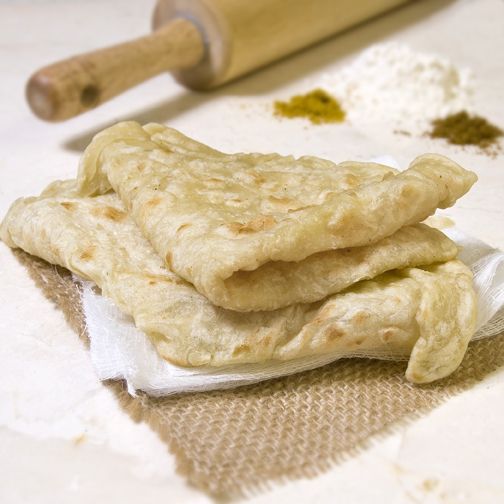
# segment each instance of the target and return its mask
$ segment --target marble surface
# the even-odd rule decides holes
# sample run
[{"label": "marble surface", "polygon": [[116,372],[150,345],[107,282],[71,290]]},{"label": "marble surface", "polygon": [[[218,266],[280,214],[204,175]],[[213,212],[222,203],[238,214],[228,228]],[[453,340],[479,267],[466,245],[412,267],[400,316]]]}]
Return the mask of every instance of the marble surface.
[{"label": "marble surface", "polygon": [[[120,119],[165,122],[222,150],[275,151],[283,153],[320,155],[337,161],[391,154],[404,166],[417,154],[429,151],[443,153],[479,173],[478,185],[449,214],[461,229],[504,249],[504,156],[492,157],[425,138],[400,136],[377,125],[333,125],[313,127],[301,121],[279,121],[271,117],[270,102],[304,89],[321,73],[342,66],[369,44],[392,39],[411,45],[414,49],[442,53],[459,65],[473,68],[477,78],[475,109],[496,123],[504,124],[504,60],[499,54],[504,45],[504,1],[498,0],[420,1],[210,94],[193,94],[178,86],[169,75],[163,75],[119,97],[99,109],[65,123],[48,124],[33,118],[24,100],[23,89],[27,77],[37,67],[66,56],[146,33],[153,1],[115,0],[35,0],[0,1],[0,72],[2,79],[0,99],[0,216],[16,197],[37,193],[53,179],[73,177],[81,151],[95,132]],[[149,427],[134,423],[116,404],[112,395],[94,376],[88,354],[64,321],[63,317],[39,292],[5,246],[0,243],[0,503],[119,502],[211,502],[208,497],[191,488],[175,472],[173,458]],[[415,503],[444,504],[504,502],[503,463],[504,369],[412,424],[396,426],[393,433],[374,440],[367,449],[316,478],[276,486],[249,499],[253,503],[330,502],[389,504]]]}]

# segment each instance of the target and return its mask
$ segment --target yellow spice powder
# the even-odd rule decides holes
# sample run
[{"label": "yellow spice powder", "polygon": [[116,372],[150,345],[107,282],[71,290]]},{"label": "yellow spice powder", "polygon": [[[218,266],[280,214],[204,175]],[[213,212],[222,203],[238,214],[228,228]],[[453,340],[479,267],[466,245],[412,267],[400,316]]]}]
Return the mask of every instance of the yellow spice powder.
[{"label": "yellow spice powder", "polygon": [[308,118],[313,124],[342,122],[345,118],[345,112],[337,100],[322,89],[316,89],[304,95],[299,95],[293,96],[288,102],[276,101],[274,105],[275,114],[282,117],[291,118],[301,117]]}]

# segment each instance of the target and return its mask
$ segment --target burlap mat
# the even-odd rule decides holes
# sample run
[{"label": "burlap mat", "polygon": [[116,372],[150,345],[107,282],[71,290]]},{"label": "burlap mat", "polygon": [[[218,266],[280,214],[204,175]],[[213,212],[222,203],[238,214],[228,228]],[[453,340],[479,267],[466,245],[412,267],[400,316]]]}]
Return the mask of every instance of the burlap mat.
[{"label": "burlap mat", "polygon": [[[504,364],[504,334],[472,343],[464,361],[458,371],[448,378],[428,386],[414,386],[404,380],[405,363],[362,359],[344,359],[315,370],[233,390],[188,394],[158,400],[141,394],[137,399],[129,396],[120,382],[109,382],[123,408],[137,421],[147,422],[161,437],[176,457],[179,471],[193,486],[221,498],[236,497],[267,486],[270,481],[313,476],[327,469],[333,463],[363,447],[370,437],[390,430],[398,424],[430,410],[447,398],[467,388]],[[78,288],[68,272],[17,250],[16,255],[48,298],[61,308],[72,328],[87,341]]]}]

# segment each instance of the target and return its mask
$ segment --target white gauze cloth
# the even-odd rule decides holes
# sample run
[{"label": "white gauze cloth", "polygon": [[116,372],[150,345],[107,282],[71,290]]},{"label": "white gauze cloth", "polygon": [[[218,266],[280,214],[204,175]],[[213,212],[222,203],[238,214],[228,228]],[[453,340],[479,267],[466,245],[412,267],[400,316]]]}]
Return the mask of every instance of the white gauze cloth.
[{"label": "white gauze cloth", "polygon": [[[168,363],[159,356],[147,336],[136,328],[131,317],[122,313],[110,300],[94,292],[93,283],[79,280],[82,286],[82,302],[90,343],[91,360],[100,380],[115,379],[125,379],[129,391],[133,396],[138,389],[155,396],[161,396],[185,392],[229,388],[282,376],[322,366],[341,357],[341,353],[316,356],[284,362],[277,361],[264,364],[247,364],[231,366],[224,368],[184,368]],[[443,230],[460,248],[459,258],[473,270],[478,306],[477,331],[473,339],[492,336],[504,331],[504,253],[478,240],[464,234],[455,228]],[[392,358],[388,355],[367,353],[367,357]]]}]

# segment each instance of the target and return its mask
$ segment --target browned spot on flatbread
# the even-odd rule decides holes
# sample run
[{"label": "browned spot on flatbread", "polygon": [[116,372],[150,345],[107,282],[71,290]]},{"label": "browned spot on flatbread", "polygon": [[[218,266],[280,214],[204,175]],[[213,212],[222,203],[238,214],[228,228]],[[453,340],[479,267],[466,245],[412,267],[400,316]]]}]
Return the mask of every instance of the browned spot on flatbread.
[{"label": "browned spot on flatbread", "polygon": [[261,174],[253,171],[252,176],[256,185],[261,185],[267,181],[267,179]]},{"label": "browned spot on flatbread", "polygon": [[241,344],[242,345],[238,345],[234,350],[232,354],[233,356],[237,356],[243,353],[250,351],[250,347],[249,345]]},{"label": "browned spot on flatbread", "polygon": [[367,313],[363,311],[359,311],[352,317],[352,321],[356,323],[357,324],[361,324],[365,322],[369,317],[368,313]]},{"label": "browned spot on flatbread", "polygon": [[61,202],[60,205],[64,208],[69,211],[73,211],[76,207],[76,204],[71,202]]},{"label": "browned spot on flatbread", "polygon": [[401,196],[406,199],[410,199],[413,195],[414,191],[412,187],[406,185],[402,187],[401,192]]},{"label": "browned spot on flatbread", "polygon": [[388,342],[394,337],[395,331],[392,329],[386,329],[382,334],[382,338],[383,342]]},{"label": "browned spot on flatbread", "polygon": [[94,245],[90,245],[83,250],[79,256],[81,260],[86,261],[93,259],[96,248],[96,246]]},{"label": "browned spot on flatbread", "polygon": [[162,283],[168,284],[185,285],[186,283],[184,280],[174,275],[169,277],[162,275],[153,275],[145,274],[144,277],[147,280],[149,285],[154,286],[152,285],[164,284]]},{"label": "browned spot on flatbread", "polygon": [[187,284],[183,279],[176,277],[172,277],[174,278],[165,278],[164,280],[165,282],[174,284],[179,285],[187,285]]},{"label": "browned spot on flatbread", "polygon": [[171,269],[172,269],[172,253],[170,252],[168,252],[165,257],[165,262],[167,266]]},{"label": "browned spot on flatbread", "polygon": [[104,216],[109,219],[117,222],[121,221],[125,218],[127,214],[125,212],[118,210],[115,208],[109,206],[104,208]]},{"label": "browned spot on flatbread", "polygon": [[214,177],[210,177],[210,178],[204,180],[214,186],[217,185],[221,185],[221,186],[225,184],[225,181],[219,178]]},{"label": "browned spot on flatbread", "polygon": [[271,337],[269,336],[267,336],[263,338],[260,343],[264,346],[267,347],[271,344]]},{"label": "browned spot on flatbread", "polygon": [[277,197],[273,195],[268,197],[269,200],[274,203],[284,204],[288,204],[295,201],[288,197]]},{"label": "browned spot on flatbread", "polygon": [[359,338],[360,339],[356,339],[354,342],[356,346],[359,346],[364,342],[364,338]]},{"label": "browned spot on flatbread", "polygon": [[127,213],[110,206],[101,207],[95,208],[91,210],[92,215],[99,217],[106,218],[113,221],[118,222],[122,221],[127,215]]},{"label": "browned spot on flatbread", "polygon": [[228,226],[231,231],[237,234],[255,232],[269,230],[277,223],[274,217],[270,215],[260,215],[252,220],[245,223],[235,222],[230,223]]},{"label": "browned spot on flatbread", "polygon": [[162,200],[160,197],[156,196],[157,197],[151,198],[152,199],[146,201],[145,205],[148,207],[154,207],[160,204]]},{"label": "browned spot on flatbread", "polygon": [[183,230],[188,228],[193,224],[189,223],[184,223],[177,228],[176,232],[178,233]]},{"label": "browned spot on flatbread", "polygon": [[343,182],[350,187],[353,187],[359,184],[360,180],[359,179],[356,175],[352,174],[349,174],[345,176]]},{"label": "browned spot on flatbread", "polygon": [[289,213],[293,213],[301,211],[314,206],[315,205],[308,205],[304,204],[298,200],[294,199],[284,196],[275,196],[273,195],[268,197],[269,202],[276,206],[274,207],[281,211]]},{"label": "browned spot on flatbread", "polygon": [[345,333],[339,329],[335,327],[333,327],[328,330],[327,335],[327,340],[329,341],[333,341],[342,337],[346,334]]},{"label": "browned spot on flatbread", "polygon": [[318,205],[309,204],[311,205],[307,205],[299,206],[295,208],[290,208],[288,209],[288,213],[294,213],[302,211],[316,206]]},{"label": "browned spot on flatbread", "polygon": [[233,233],[237,234],[239,233],[242,226],[242,224],[238,222],[232,222],[227,225],[227,226]]}]

